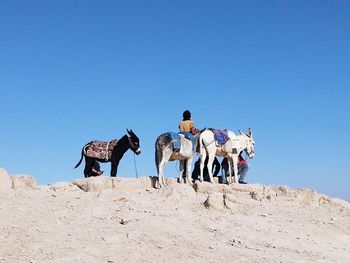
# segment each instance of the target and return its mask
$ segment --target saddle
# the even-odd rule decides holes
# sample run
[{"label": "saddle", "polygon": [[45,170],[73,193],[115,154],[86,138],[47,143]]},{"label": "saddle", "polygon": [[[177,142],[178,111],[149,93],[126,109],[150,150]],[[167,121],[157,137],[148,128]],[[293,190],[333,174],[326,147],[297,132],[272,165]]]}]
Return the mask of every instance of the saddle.
[{"label": "saddle", "polygon": [[208,129],[213,132],[214,136],[214,139],[217,147],[222,148],[220,149],[224,152],[237,154],[237,138],[230,138],[228,135],[228,130],[226,129],[220,130],[212,129]]},{"label": "saddle", "polygon": [[214,129],[210,128],[209,130],[213,132],[215,141],[216,141],[217,145],[221,145],[221,146],[227,143],[230,139],[228,135],[228,133],[227,129],[219,130]]},{"label": "saddle", "polygon": [[115,139],[110,141],[106,142],[94,140],[87,144],[84,148],[84,152],[86,156],[93,158],[107,161],[111,160],[112,152],[118,141],[119,140]]}]

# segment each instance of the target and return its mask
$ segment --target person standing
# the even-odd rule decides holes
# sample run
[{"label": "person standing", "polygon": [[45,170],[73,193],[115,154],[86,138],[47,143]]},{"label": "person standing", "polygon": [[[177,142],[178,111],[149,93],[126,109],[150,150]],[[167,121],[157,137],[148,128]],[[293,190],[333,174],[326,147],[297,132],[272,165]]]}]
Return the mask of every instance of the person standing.
[{"label": "person standing", "polygon": [[90,175],[91,176],[101,176],[103,173],[103,171],[101,171],[99,162],[97,161],[95,161],[92,168]]},{"label": "person standing", "polygon": [[249,166],[247,162],[242,156],[242,152],[241,152],[238,157],[238,167],[239,183],[242,184],[246,184],[248,183],[244,181],[246,175],[249,169]]},{"label": "person standing", "polygon": [[[217,177],[220,171],[220,163],[217,158],[218,157],[214,157],[213,163],[212,166],[212,171],[213,177]],[[199,180],[200,172],[200,157],[195,163],[193,172],[192,173],[192,179],[197,180]],[[208,182],[210,181],[209,174],[207,166],[209,158],[208,155],[205,160],[203,174],[203,180]]]},{"label": "person standing", "polygon": [[[191,113],[189,110],[185,110],[183,113],[183,119],[180,123],[179,125],[179,129],[181,133],[188,133],[192,134],[191,137],[199,131],[195,128],[194,123],[191,119]],[[187,165],[187,160],[185,160],[184,163],[184,167],[183,178],[186,173],[187,173],[186,169]]]},{"label": "person standing", "polygon": [[[247,162],[242,156],[242,152],[241,152],[238,157],[238,163],[237,163],[239,183],[242,184],[248,184],[244,180],[249,169],[249,166]],[[228,159],[226,158],[224,158],[221,164],[221,166],[223,170],[222,177],[220,181],[224,182],[222,183],[227,183],[227,177],[229,176],[228,171]],[[233,175],[233,170],[231,166],[232,171],[231,169]]]}]

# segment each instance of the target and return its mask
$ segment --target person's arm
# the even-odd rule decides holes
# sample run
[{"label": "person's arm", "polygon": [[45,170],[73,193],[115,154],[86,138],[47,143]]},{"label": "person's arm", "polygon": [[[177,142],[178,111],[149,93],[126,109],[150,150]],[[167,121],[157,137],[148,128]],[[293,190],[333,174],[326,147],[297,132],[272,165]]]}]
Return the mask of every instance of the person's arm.
[{"label": "person's arm", "polygon": [[193,135],[199,132],[199,130],[195,128],[195,126],[193,122],[192,121],[190,128],[190,133],[194,134]]},{"label": "person's arm", "polygon": [[193,121],[191,121],[190,126],[190,133],[194,134],[195,132],[194,124]]},{"label": "person's arm", "polygon": [[246,160],[241,156],[241,153],[238,157],[238,166],[242,166],[247,164]]}]

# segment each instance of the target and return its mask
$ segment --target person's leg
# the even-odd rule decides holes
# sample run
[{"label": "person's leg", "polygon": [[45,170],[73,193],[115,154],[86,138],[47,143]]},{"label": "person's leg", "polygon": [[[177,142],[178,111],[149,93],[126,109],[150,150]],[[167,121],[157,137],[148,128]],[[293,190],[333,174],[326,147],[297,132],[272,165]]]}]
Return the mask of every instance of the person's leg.
[{"label": "person's leg", "polygon": [[214,169],[213,173],[213,177],[217,177],[220,171],[220,165],[221,167],[220,163],[216,157],[215,156],[213,163],[213,171]]},{"label": "person's leg", "polygon": [[[182,179],[185,181],[186,176],[187,172],[187,160],[184,160],[183,164],[183,168]],[[180,179],[181,181],[181,178]]]},{"label": "person's leg", "polygon": [[219,183],[223,184],[227,184],[228,168],[227,166],[223,166],[222,169],[222,171],[221,176],[218,177]]},{"label": "person's leg", "polygon": [[203,173],[204,181],[209,182],[210,182],[210,178],[207,166],[206,164],[204,167]]},{"label": "person's leg", "polygon": [[100,165],[97,161],[95,161],[92,169],[92,173],[96,174],[93,176],[98,176],[102,174],[103,172],[102,170],[101,172]]},{"label": "person's leg", "polygon": [[195,180],[199,180],[200,168],[199,166],[200,160],[197,160],[195,163],[194,168],[192,174],[192,179]]},{"label": "person's leg", "polygon": [[245,181],[244,180],[247,173],[249,169],[248,163],[247,165],[240,166],[238,169],[239,179],[239,183],[245,183]]}]

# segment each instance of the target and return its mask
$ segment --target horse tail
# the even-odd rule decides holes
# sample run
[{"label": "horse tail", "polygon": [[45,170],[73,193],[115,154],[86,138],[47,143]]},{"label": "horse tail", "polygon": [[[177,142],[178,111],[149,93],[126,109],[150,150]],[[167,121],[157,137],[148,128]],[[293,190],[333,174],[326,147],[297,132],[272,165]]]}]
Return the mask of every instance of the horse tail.
[{"label": "horse tail", "polygon": [[81,158],[77,164],[75,165],[74,169],[78,167],[81,163],[84,155],[84,151],[86,146],[85,145],[82,149],[81,154]]}]

